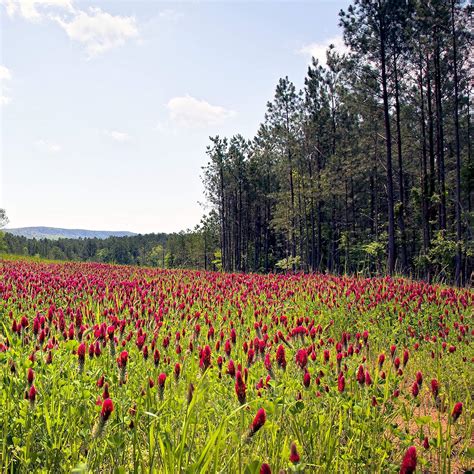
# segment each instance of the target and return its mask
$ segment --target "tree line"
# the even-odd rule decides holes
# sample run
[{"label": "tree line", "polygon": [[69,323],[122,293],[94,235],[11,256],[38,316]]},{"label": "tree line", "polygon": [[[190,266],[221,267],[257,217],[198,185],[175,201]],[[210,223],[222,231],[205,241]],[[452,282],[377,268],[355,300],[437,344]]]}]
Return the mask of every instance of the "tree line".
[{"label": "tree line", "polygon": [[[205,260],[203,248],[203,234],[201,229],[169,234],[162,233],[120,237],[110,237],[105,239],[93,238],[66,239],[62,238],[57,240],[45,239],[32,239],[15,235],[5,232],[0,235],[0,253],[4,252],[9,254],[39,257],[54,260],[93,261],[97,262],[157,267],[164,268],[206,268],[210,270],[217,270],[218,266],[212,263],[212,258]],[[209,248],[215,248],[218,244],[209,240]],[[214,252],[209,252],[210,257]]]},{"label": "tree line", "polygon": [[217,215],[222,266],[227,271],[270,271],[276,268],[308,271],[401,273],[429,279],[438,276],[461,284],[469,279],[473,260],[472,236],[474,173],[471,148],[471,96],[473,83],[472,28],[472,5],[455,0],[355,0],[339,17],[348,53],[340,54],[331,46],[327,53],[327,64],[323,65],[313,58],[306,75],[303,90],[298,90],[288,77],[279,80],[273,100],[268,102],[264,119],[255,137],[249,140],[239,135],[231,137],[212,137],[207,152],[210,160],[202,173],[209,204]]}]

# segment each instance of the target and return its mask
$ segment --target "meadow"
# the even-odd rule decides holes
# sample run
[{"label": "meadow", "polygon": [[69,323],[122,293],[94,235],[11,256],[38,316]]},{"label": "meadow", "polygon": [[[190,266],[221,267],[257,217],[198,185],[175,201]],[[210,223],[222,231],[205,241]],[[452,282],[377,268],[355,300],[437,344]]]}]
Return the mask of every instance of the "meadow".
[{"label": "meadow", "polygon": [[398,278],[363,278],[317,274],[234,274],[181,270],[163,270],[89,263],[61,263],[3,260],[0,271],[0,472],[221,472],[258,473],[281,472],[465,472],[474,465],[472,409],[473,377],[473,292]]}]

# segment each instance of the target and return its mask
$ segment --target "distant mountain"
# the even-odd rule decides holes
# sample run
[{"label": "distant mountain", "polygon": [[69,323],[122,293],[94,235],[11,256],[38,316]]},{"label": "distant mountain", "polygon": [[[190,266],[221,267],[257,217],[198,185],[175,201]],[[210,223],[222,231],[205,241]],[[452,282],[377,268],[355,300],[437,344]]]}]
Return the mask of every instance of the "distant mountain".
[{"label": "distant mountain", "polygon": [[2,230],[17,236],[23,236],[32,239],[45,239],[57,240],[61,238],[69,238],[73,239],[80,238],[95,238],[104,239],[110,237],[115,237],[132,236],[138,234],[126,231],[99,231],[79,229],[69,229],[38,226],[40,227],[32,227],[14,228],[10,229],[6,228]]}]

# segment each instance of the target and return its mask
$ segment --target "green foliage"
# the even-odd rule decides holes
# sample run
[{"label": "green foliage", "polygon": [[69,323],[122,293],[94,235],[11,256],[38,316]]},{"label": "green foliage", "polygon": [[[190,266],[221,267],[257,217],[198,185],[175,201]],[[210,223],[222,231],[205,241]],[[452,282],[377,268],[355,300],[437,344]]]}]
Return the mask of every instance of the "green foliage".
[{"label": "green foliage", "polygon": [[294,257],[289,256],[284,259],[279,260],[275,265],[276,268],[286,271],[294,269],[299,269],[300,267],[301,261],[301,257],[298,255]]},{"label": "green foliage", "polygon": [[218,249],[213,253],[214,258],[212,261],[212,263],[216,268],[218,271],[222,271],[223,270],[222,259],[222,253],[220,249]]}]

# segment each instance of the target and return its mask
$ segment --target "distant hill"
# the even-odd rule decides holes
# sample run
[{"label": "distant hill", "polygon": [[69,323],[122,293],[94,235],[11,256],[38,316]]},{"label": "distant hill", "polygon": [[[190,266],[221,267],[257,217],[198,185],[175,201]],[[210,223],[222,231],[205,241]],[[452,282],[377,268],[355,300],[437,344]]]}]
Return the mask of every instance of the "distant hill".
[{"label": "distant hill", "polygon": [[110,237],[114,237],[133,236],[138,234],[126,231],[99,231],[79,229],[69,229],[38,226],[40,227],[32,227],[14,228],[10,229],[6,228],[2,230],[17,236],[22,236],[31,239],[45,239],[57,240],[61,238],[69,238],[73,239],[82,238],[95,238],[104,239]]}]

